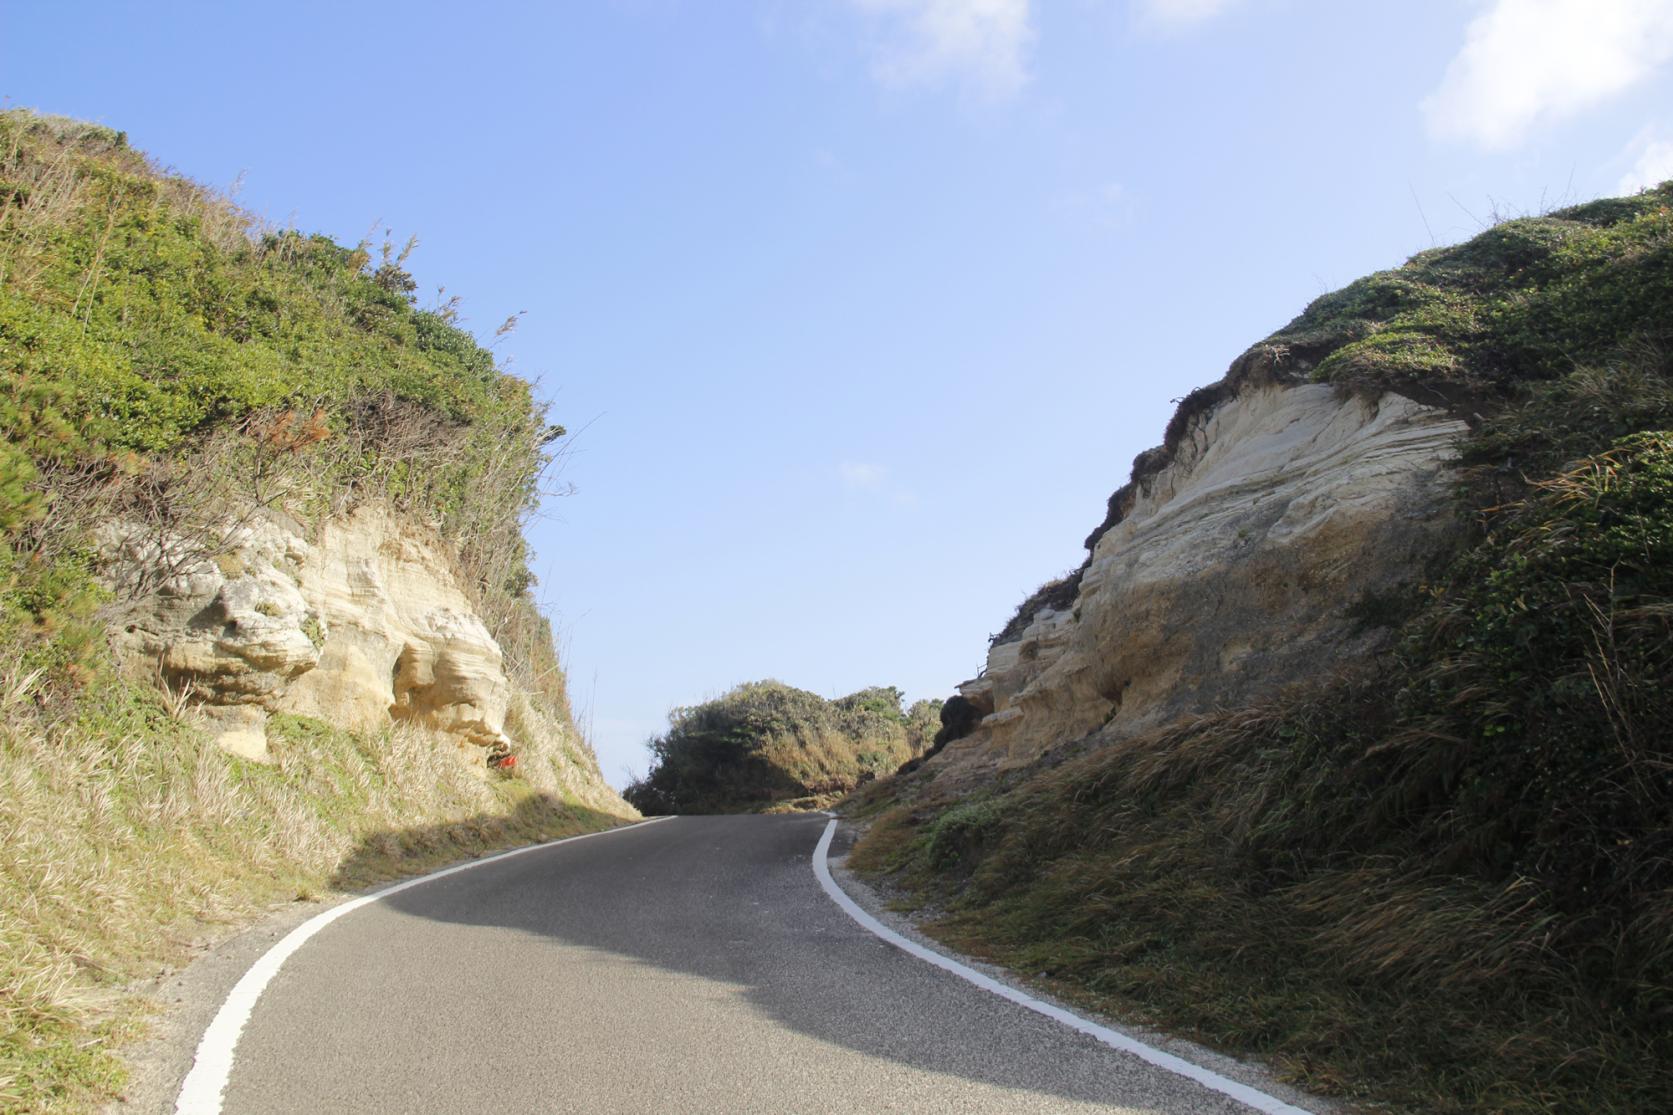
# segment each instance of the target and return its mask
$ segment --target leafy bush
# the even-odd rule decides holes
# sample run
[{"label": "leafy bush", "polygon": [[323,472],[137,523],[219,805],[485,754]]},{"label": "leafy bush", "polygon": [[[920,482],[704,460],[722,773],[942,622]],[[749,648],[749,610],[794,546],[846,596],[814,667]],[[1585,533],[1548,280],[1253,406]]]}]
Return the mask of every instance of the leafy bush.
[{"label": "leafy bush", "polygon": [[988,841],[1004,829],[1003,809],[994,799],[978,797],[964,800],[939,815],[930,826],[925,852],[928,863],[937,870],[946,871],[968,864],[977,858]]},{"label": "leafy bush", "polygon": [[876,686],[833,701],[771,680],[743,684],[717,699],[670,713],[670,731],[648,743],[654,761],[648,774],[625,791],[626,799],[645,814],[751,811],[802,799],[826,801],[854,788],[862,778],[885,772],[927,747],[939,713],[939,703],[922,700],[903,712],[901,690]]}]

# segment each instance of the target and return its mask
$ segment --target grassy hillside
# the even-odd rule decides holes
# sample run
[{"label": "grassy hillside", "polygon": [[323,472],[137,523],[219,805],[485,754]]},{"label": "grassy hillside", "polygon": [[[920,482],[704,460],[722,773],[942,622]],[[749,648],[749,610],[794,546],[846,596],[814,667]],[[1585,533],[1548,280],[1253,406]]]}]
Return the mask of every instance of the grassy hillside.
[{"label": "grassy hillside", "polygon": [[654,763],[645,777],[629,787],[624,796],[645,814],[745,812],[792,804],[813,806],[854,789],[861,781],[895,769],[928,749],[939,725],[939,702],[921,701],[903,711],[899,689],[873,687],[833,701],[771,680],[741,685],[716,700],[672,712],[670,731],[650,742]]},{"label": "grassy hillside", "polygon": [[[1470,422],[1457,500],[1465,537],[1457,554],[1370,599],[1342,602],[1366,623],[1397,629],[1397,649],[1363,671],[1310,680],[1284,701],[1211,715],[1136,739],[1063,741],[1059,753],[969,799],[949,799],[922,773],[867,792],[855,807],[877,819],[855,860],[950,910],[937,929],[952,941],[1059,982],[1065,990],[1234,1049],[1267,1055],[1291,1075],[1328,1092],[1381,1098],[1420,1112],[1664,1112],[1673,1089],[1673,340],[1673,183],[1651,192],[1503,224],[1458,247],[1433,251],[1325,297],[1235,365],[1230,380],[1186,399],[1182,415],[1215,403],[1243,375],[1330,381],[1350,390],[1392,390],[1451,408]],[[1151,470],[1172,445],[1139,458],[1136,474]],[[1123,489],[1100,531],[1125,514]]]},{"label": "grassy hillside", "polygon": [[[566,798],[558,772],[597,766],[573,729],[549,630],[532,601],[522,531],[561,429],[457,322],[454,303],[418,308],[402,250],[339,246],[326,238],[266,227],[206,190],[163,171],[109,129],[17,111],[0,113],[0,685],[0,1109],[85,1110],[119,1090],[122,1070],[112,1050],[140,1024],[141,1008],[122,991],[129,981],[183,957],[186,945],[275,901],[395,874],[483,848],[613,824],[619,819]],[[209,745],[161,690],[120,679],[105,643],[105,615],[117,602],[101,584],[90,529],[111,518],[142,522],[187,539],[200,557],[221,554],[228,514],[250,505],[278,508],[307,525],[371,497],[435,525],[452,545],[469,596],[506,652],[506,669],[557,731],[520,738],[517,777],[485,781],[454,757],[455,745],[409,731],[358,737],[300,717],[275,718],[277,766],[246,764]]]}]

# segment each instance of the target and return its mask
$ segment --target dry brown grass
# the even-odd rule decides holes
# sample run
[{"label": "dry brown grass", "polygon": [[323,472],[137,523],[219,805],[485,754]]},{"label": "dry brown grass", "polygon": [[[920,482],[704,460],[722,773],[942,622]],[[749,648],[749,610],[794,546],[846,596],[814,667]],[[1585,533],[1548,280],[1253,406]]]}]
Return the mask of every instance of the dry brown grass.
[{"label": "dry brown grass", "polygon": [[8,1110],[81,1110],[119,1087],[120,1069],[111,1051],[145,1009],[123,990],[130,981],[182,958],[188,947],[277,903],[423,868],[477,850],[602,827],[622,820],[563,799],[574,761],[555,740],[524,751],[525,779],[487,778],[457,742],[403,726],[369,739],[298,718],[276,719],[271,768],[227,757],[151,693],[112,686],[70,724],[37,714],[39,671],[24,671],[14,657],[0,667],[0,1026],[0,1106]]},{"label": "dry brown grass", "polygon": [[849,861],[856,869],[889,877],[928,906],[949,911],[930,930],[957,947],[1041,976],[1061,994],[1225,1048],[1267,1056],[1285,1075],[1324,1091],[1415,1112],[1643,1112],[1664,1110],[1673,1033],[1652,1023],[1653,996],[1664,995],[1673,916],[1666,896],[1646,895],[1639,921],[1606,940],[1584,941],[1584,920],[1555,901],[1550,887],[1515,871],[1499,878],[1454,869],[1377,819],[1376,793],[1399,794],[1392,784],[1353,794],[1326,753],[1335,745],[1354,750],[1344,726],[1362,722],[1378,687],[1369,682],[1333,691],[1343,705],[1328,712],[1304,697],[1202,719],[1107,747],[963,800],[948,799],[925,777],[871,788],[853,807],[874,819]]}]

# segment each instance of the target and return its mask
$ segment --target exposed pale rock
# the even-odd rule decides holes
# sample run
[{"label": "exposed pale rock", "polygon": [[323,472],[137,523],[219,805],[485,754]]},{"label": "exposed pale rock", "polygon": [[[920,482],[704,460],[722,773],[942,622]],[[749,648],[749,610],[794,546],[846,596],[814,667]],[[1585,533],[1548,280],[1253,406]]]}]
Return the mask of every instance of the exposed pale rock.
[{"label": "exposed pale rock", "polygon": [[254,759],[266,758],[265,719],[273,711],[308,714],[350,729],[377,729],[394,719],[415,720],[484,746],[503,742],[511,691],[499,647],[472,608],[438,538],[382,508],[370,504],[322,527],[317,545],[307,543],[298,525],[280,515],[263,513],[229,531],[214,560],[197,556],[205,547],[181,536],[159,537],[128,524],[110,524],[99,534],[108,577],[118,594],[131,599],[112,639],[131,672],[157,677],[185,699],[225,749]]},{"label": "exposed pale rock", "polygon": [[1141,484],[1126,516],[1097,541],[1072,610],[1038,613],[1016,639],[992,647],[983,676],[960,687],[963,695],[992,710],[975,734],[948,747],[949,766],[1012,766],[1030,761],[1047,749],[1100,728],[1124,736],[1186,715],[1256,698],[1376,649],[1386,634],[1365,629],[1343,613],[1356,599],[1414,579],[1454,527],[1447,506],[1449,462],[1465,424],[1396,394],[1370,400],[1342,395],[1329,385],[1252,385],[1193,420],[1171,462]]},{"label": "exposed pale rock", "polygon": [[320,652],[303,630],[313,614],[292,574],[309,553],[294,524],[277,515],[263,515],[229,529],[216,560],[201,557],[203,545],[177,535],[161,536],[130,524],[108,523],[97,534],[114,589],[131,600],[113,639],[130,672],[154,676],[194,708],[225,749],[255,760],[268,757],[263,729],[268,709],[292,679],[316,667]]},{"label": "exposed pale rock", "polygon": [[199,704],[193,707],[193,714],[200,724],[207,729],[223,750],[246,759],[262,762],[270,761],[266,732],[267,711],[258,705],[221,705]]},{"label": "exposed pale rock", "polygon": [[328,629],[319,668],[290,686],[281,706],[288,710],[331,719],[350,727],[372,728],[392,718],[421,720],[481,744],[502,742],[510,692],[500,649],[463,594],[445,552],[435,541],[376,506],[365,506],[345,521],[326,524],[312,560],[302,566],[300,580],[304,594],[316,605]]}]

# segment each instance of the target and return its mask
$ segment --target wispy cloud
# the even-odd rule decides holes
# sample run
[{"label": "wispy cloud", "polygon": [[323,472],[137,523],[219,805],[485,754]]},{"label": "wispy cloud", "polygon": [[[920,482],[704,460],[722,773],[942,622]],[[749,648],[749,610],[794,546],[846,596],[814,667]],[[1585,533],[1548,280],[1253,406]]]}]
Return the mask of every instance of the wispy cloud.
[{"label": "wispy cloud", "polygon": [[1169,31],[1184,30],[1204,23],[1230,8],[1241,0],[1134,0],[1134,15],[1141,24]]},{"label": "wispy cloud", "polygon": [[880,463],[845,461],[837,465],[837,474],[845,491],[871,505],[886,503],[898,508],[910,508],[917,506],[917,496],[913,491],[895,482],[889,470]]},{"label": "wispy cloud", "polygon": [[1629,154],[1636,147],[1637,157],[1633,166],[1622,178],[1616,187],[1619,194],[1630,194],[1673,178],[1673,140],[1647,133],[1629,147]]},{"label": "wispy cloud", "polygon": [[844,487],[851,491],[875,491],[882,488],[887,479],[888,473],[884,466],[873,463],[844,461],[838,465],[838,473]]},{"label": "wispy cloud", "polygon": [[1519,144],[1534,127],[1572,117],[1627,90],[1673,58],[1673,0],[1493,0],[1487,9],[1468,25],[1463,47],[1451,62],[1439,87],[1421,103],[1431,133],[1440,138],[1470,141],[1488,148],[1506,149]]},{"label": "wispy cloud", "polygon": [[907,85],[960,81],[970,84],[986,95],[1003,98],[1016,94],[1028,80],[1027,57],[1033,38],[1029,0],[848,0],[854,6],[879,18],[883,33],[877,45],[874,71],[880,80],[890,84]]}]

